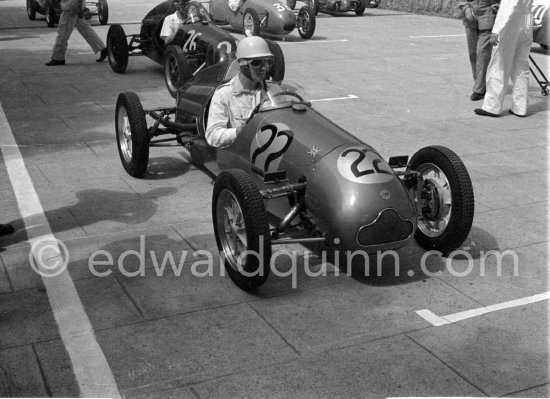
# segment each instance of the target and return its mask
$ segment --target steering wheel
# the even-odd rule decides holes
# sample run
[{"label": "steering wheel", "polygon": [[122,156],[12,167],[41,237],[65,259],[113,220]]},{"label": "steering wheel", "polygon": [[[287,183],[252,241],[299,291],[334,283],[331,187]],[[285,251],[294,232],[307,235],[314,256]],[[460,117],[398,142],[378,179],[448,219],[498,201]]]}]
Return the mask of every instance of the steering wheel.
[{"label": "steering wheel", "polygon": [[277,97],[285,95],[291,96],[297,98],[300,102],[304,102],[305,100],[298,94],[294,92],[290,91],[281,91],[283,92],[279,92],[272,95],[272,97]]}]

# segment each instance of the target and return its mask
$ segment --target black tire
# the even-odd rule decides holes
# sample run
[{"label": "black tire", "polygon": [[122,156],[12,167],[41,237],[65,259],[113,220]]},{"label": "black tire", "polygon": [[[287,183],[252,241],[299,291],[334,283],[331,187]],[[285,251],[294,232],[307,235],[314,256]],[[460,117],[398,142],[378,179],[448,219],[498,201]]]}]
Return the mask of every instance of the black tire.
[{"label": "black tire", "polygon": [[258,14],[256,10],[251,8],[247,8],[243,14],[243,28],[245,36],[259,36],[260,32],[260,20]]},{"label": "black tire", "polygon": [[269,74],[268,78],[276,82],[280,82],[284,79],[285,73],[285,62],[284,55],[281,48],[279,44],[270,40],[266,39],[266,41],[271,52],[274,56],[274,61]]},{"label": "black tire", "polygon": [[147,125],[144,111],[139,98],[136,93],[130,92],[119,93],[116,105],[115,118],[115,124],[118,150],[122,164],[127,173],[134,177],[139,178],[145,174],[147,167],[149,156],[149,139]]},{"label": "black tire", "polygon": [[[221,255],[223,254],[225,268],[233,282],[242,289],[251,290],[260,287],[267,279],[270,271],[271,245],[267,215],[263,201],[257,186],[252,178],[247,172],[237,169],[231,169],[221,173],[216,179],[213,192],[212,211],[216,242]],[[246,255],[240,264],[239,257],[246,249],[257,256]],[[244,231],[244,238],[243,234],[237,235],[237,230]]]},{"label": "black tire", "polygon": [[286,3],[288,7],[292,10],[294,10],[296,6],[296,2],[298,1],[295,0],[286,0]]},{"label": "black tire", "polygon": [[367,0],[358,0],[357,5],[355,9],[355,12],[357,16],[363,16],[365,9],[367,6]]},{"label": "black tire", "polygon": [[473,222],[474,212],[474,194],[470,177],[465,166],[457,154],[445,147],[439,146],[432,146],[423,148],[414,154],[410,161],[409,168],[414,171],[420,172],[424,177],[424,185],[421,200],[417,206],[422,207],[422,216],[418,221],[418,226],[415,237],[420,246],[428,250],[438,250],[444,254],[448,254],[462,245],[468,236]]},{"label": "black tire", "polygon": [[549,48],[549,46],[545,44],[540,44],[540,47],[545,50],[548,50]]},{"label": "black tire", "polygon": [[113,71],[117,73],[124,73],[128,65],[129,51],[128,44],[124,30],[121,25],[115,24],[110,26],[107,36],[107,46],[109,63]]},{"label": "black tire", "polygon": [[44,13],[46,22],[48,27],[55,27],[56,23],[58,22],[57,19],[55,9],[53,5],[51,0],[46,0],[44,4]]},{"label": "black tire", "polygon": [[97,7],[98,19],[101,25],[105,25],[108,23],[109,15],[109,10],[107,0],[98,0],[97,5]]},{"label": "black tire", "polygon": [[173,45],[171,45],[166,50],[164,58],[164,71],[165,83],[169,93],[174,98],[176,98],[178,90],[182,87],[184,83],[192,77],[185,53],[181,47]]},{"label": "black tire", "polygon": [[26,0],[26,7],[27,13],[29,20],[35,20],[36,18],[36,5],[34,1],[35,0]]},{"label": "black tire", "polygon": [[310,0],[309,5],[313,10],[315,16],[317,16],[319,12],[320,4],[319,5],[319,0]]},{"label": "black tire", "polygon": [[315,30],[316,24],[316,20],[314,12],[312,8],[306,5],[301,7],[298,13],[297,20],[297,28],[300,35],[303,39],[310,39],[313,35]]}]

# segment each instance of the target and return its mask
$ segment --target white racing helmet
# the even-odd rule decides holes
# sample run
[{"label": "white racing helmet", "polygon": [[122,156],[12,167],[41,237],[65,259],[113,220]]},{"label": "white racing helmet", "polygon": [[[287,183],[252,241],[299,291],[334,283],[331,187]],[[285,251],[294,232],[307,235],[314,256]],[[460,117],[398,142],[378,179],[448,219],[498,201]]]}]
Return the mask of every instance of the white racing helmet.
[{"label": "white racing helmet", "polygon": [[258,58],[262,58],[273,57],[273,56],[266,41],[262,38],[258,36],[251,36],[245,38],[240,41],[237,46],[236,57],[240,65],[246,64],[246,61],[251,59]]}]

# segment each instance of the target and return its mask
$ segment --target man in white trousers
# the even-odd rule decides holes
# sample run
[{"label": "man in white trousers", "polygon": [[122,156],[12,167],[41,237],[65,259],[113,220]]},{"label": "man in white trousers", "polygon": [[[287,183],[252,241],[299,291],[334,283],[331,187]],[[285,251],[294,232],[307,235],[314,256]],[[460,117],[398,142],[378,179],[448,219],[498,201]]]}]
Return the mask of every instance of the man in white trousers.
[{"label": "man in white trousers", "polygon": [[508,113],[521,117],[526,117],[528,102],[528,83],[529,69],[528,58],[532,43],[533,31],[532,0],[502,0],[492,31],[491,40],[493,47],[492,57],[488,67],[486,85],[486,93],[482,107],[474,110],[477,115],[496,117],[500,114],[509,79],[511,78],[513,86],[512,97],[512,106]]},{"label": "man in white trousers", "polygon": [[100,62],[104,61],[107,56],[107,50],[105,45],[92,27],[88,19],[84,18],[83,15],[85,8],[85,0],[61,0],[61,13],[59,21],[56,40],[52,51],[51,60],[44,65],[48,66],[65,65],[65,54],[67,49],[68,41],[75,27],[87,42],[95,53],[100,52],[100,57],[95,61]]}]

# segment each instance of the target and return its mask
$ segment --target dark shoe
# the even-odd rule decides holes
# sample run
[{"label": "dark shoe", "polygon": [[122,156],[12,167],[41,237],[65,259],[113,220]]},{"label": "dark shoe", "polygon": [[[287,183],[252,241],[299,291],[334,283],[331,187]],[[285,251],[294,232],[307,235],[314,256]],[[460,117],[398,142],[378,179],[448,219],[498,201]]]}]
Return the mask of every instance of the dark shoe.
[{"label": "dark shoe", "polygon": [[0,236],[10,234],[14,232],[14,228],[11,225],[7,224],[0,224]]},{"label": "dark shoe", "polygon": [[521,118],[525,118],[527,116],[525,115],[521,115],[516,113],[512,111],[512,110],[511,108],[508,112],[510,113],[508,114],[511,114]]},{"label": "dark shoe", "polygon": [[96,58],[96,62],[102,62],[106,59],[108,55],[107,48],[105,48],[100,51],[100,56],[97,60]]},{"label": "dark shoe", "polygon": [[481,94],[476,92],[473,92],[470,98],[472,101],[476,101],[480,100],[484,98],[485,94]]},{"label": "dark shoe", "polygon": [[50,66],[65,65],[65,60],[58,60],[52,59],[48,62],[44,64],[47,66]]},{"label": "dark shoe", "polygon": [[497,117],[500,115],[492,113],[491,113],[480,108],[479,109],[475,109],[474,112],[479,115],[484,116]]}]

